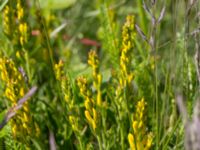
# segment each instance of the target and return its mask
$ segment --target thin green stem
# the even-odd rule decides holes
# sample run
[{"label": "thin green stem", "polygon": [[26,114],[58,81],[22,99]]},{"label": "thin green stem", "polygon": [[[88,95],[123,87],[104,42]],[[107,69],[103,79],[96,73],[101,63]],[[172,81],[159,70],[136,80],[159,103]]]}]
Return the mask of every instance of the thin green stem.
[{"label": "thin green stem", "polygon": [[105,113],[106,113],[104,109],[102,109],[102,117],[103,129],[102,136],[103,140],[102,138],[103,142],[104,146],[105,144],[105,148],[107,148],[107,146],[106,142],[107,144],[105,136],[106,132],[106,117]]},{"label": "thin green stem", "polygon": [[[55,77],[54,69],[53,71],[54,65],[53,53],[52,48],[50,42],[49,34],[48,33],[46,23],[42,15],[41,17],[41,22],[43,26],[44,30],[44,35],[45,33],[47,47],[50,60],[50,62],[52,66],[51,68],[54,75]],[[37,0],[38,6],[40,9],[41,9],[39,0]]]},{"label": "thin green stem", "polygon": [[27,74],[28,76],[29,82],[32,81],[32,77],[30,69],[30,65],[28,52],[23,48],[24,53],[25,53],[24,57],[26,62],[25,61]]},{"label": "thin green stem", "polygon": [[98,135],[97,134],[97,139],[99,147],[99,150],[103,150],[102,145],[101,137]]},{"label": "thin green stem", "polygon": [[83,150],[83,146],[81,137],[79,136],[78,135],[78,139],[80,150]]},{"label": "thin green stem", "polygon": [[120,126],[120,130],[121,144],[121,150],[125,150],[124,143],[124,132],[123,127],[123,123],[122,121]]},{"label": "thin green stem", "polygon": [[142,1],[143,0],[138,0],[137,4],[138,6],[139,11],[140,25],[144,33],[147,34],[147,26],[146,23],[147,25],[146,16],[144,14],[144,10],[142,4],[143,6]]}]

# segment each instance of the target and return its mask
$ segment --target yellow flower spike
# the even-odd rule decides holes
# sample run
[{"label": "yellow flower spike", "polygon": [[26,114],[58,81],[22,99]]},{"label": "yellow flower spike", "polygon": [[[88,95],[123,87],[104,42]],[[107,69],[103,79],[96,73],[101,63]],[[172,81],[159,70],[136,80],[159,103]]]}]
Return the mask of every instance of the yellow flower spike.
[{"label": "yellow flower spike", "polygon": [[142,128],[143,124],[143,122],[141,120],[138,125],[138,128]]},{"label": "yellow flower spike", "polygon": [[97,75],[98,83],[101,83],[102,81],[102,75],[100,74]]},{"label": "yellow flower spike", "polygon": [[93,78],[93,84],[95,89],[96,87],[97,92],[97,96],[96,103],[98,106],[101,106],[102,102],[100,101],[102,101],[101,96],[101,90],[102,76],[99,72],[99,62],[98,57],[96,51],[92,50],[89,53],[88,59],[88,63],[92,68],[93,74],[92,72]]},{"label": "yellow flower spike", "polygon": [[93,109],[93,119],[95,122],[96,124],[97,120],[97,113],[95,109],[93,107],[92,111]]},{"label": "yellow flower spike", "polygon": [[21,36],[20,39],[20,44],[23,45],[24,45],[24,37]]},{"label": "yellow flower spike", "polygon": [[27,129],[28,127],[26,123],[23,123],[22,125],[24,129]]},{"label": "yellow flower spike", "polygon": [[19,26],[20,40],[20,44],[23,45],[27,42],[27,30],[28,26],[27,28],[27,23],[20,23]]},{"label": "yellow flower spike", "polygon": [[3,70],[4,66],[3,63],[4,65],[4,61],[1,57],[0,59],[0,70]]},{"label": "yellow flower spike", "polygon": [[[9,101],[10,102],[9,105],[14,106],[16,105],[19,99],[23,97],[26,91],[26,86],[22,76],[15,65],[14,61],[12,59],[2,58],[0,59],[1,65],[0,69],[1,75],[1,79],[5,84],[5,93],[4,91],[5,96]],[[22,108],[17,114],[15,117],[11,122],[12,132],[14,136],[17,136],[17,140],[21,141],[22,140],[28,135],[31,135],[33,138],[35,134],[33,134],[35,130],[34,126],[32,126],[33,123],[29,111],[29,107],[28,102],[29,101],[25,102]],[[5,76],[7,77],[2,76],[2,73],[7,75]]]},{"label": "yellow flower spike", "polygon": [[76,131],[77,130],[78,130],[77,126],[76,125],[76,120],[74,116],[70,115],[69,118],[72,128],[72,129]]},{"label": "yellow flower spike", "polygon": [[[131,143],[136,143],[137,147],[137,150],[149,150],[152,146],[153,138],[152,133],[148,133],[147,130],[145,123],[146,118],[144,112],[145,114],[146,104],[146,103],[143,98],[141,100],[137,102],[136,109],[134,116],[134,120],[132,124],[133,132],[135,136],[134,142]],[[131,136],[130,136],[129,142],[131,149],[132,150],[132,146],[130,142]],[[129,134],[131,134],[130,132]]]},{"label": "yellow flower spike", "polygon": [[151,148],[153,141],[153,134],[151,133],[149,133],[147,139],[146,150],[149,150]]},{"label": "yellow flower spike", "polygon": [[96,52],[97,51],[92,50],[89,52],[88,63],[88,64],[92,66],[94,69],[94,71],[97,67],[98,68],[99,63],[98,58]]},{"label": "yellow flower spike", "polygon": [[15,95],[13,87],[10,85],[10,87],[7,87],[5,91],[5,96],[9,99],[15,104],[16,104],[16,101],[17,99]]},{"label": "yellow flower spike", "polygon": [[134,132],[136,132],[138,128],[138,122],[137,121],[133,121],[133,124],[132,124]]},{"label": "yellow flower spike", "polygon": [[63,70],[64,64],[62,60],[60,60],[59,63],[54,65],[54,72],[55,70],[56,79],[60,81],[62,76],[63,76]]},{"label": "yellow flower spike", "polygon": [[15,123],[13,126],[12,124],[12,132],[15,137],[17,132],[17,127]]},{"label": "yellow flower spike", "polygon": [[84,103],[85,107],[87,110],[91,110],[92,109],[92,105],[90,99],[87,97]]},{"label": "yellow flower spike", "polygon": [[9,6],[7,5],[6,5],[3,12],[3,22],[4,32],[5,34],[10,35],[11,31],[11,24],[10,26],[11,22],[11,10]]},{"label": "yellow flower spike", "polygon": [[7,76],[7,72],[3,71],[2,70],[1,77],[3,81],[7,81],[8,80]]},{"label": "yellow flower spike", "polygon": [[26,112],[30,111],[29,110],[28,105],[26,104],[29,104],[25,102],[24,107],[23,105],[23,110]]},{"label": "yellow flower spike", "polygon": [[135,143],[134,138],[134,137],[130,132],[128,135],[128,139],[131,149],[131,150],[135,150],[135,146],[134,141]]},{"label": "yellow flower spike", "polygon": [[19,32],[23,33],[24,31],[24,26],[21,22],[21,24],[19,24]]},{"label": "yellow flower spike", "polygon": [[23,18],[24,14],[24,10],[21,8],[19,7],[21,6],[17,5],[18,11],[17,16],[18,20],[21,20]]},{"label": "yellow flower spike", "polygon": [[140,113],[138,117],[140,117],[138,118],[142,120],[144,118],[143,113]]},{"label": "yellow flower spike", "polygon": [[85,110],[85,114],[86,118],[88,121],[88,122],[92,124],[93,120],[88,110]]},{"label": "yellow flower spike", "polygon": [[19,24],[18,28],[19,36],[19,43],[22,45],[20,46],[24,46],[27,42],[28,28],[28,27],[26,22],[24,22],[25,18],[24,20],[24,7],[21,2],[21,0],[18,0],[17,3],[17,17]]},{"label": "yellow flower spike", "polygon": [[[91,91],[88,87],[87,85],[87,81],[86,78],[82,77],[79,77],[77,80],[77,84],[79,88],[81,94],[84,98],[85,102],[84,101],[84,105],[86,109],[84,113],[85,113],[85,116],[93,130],[95,131],[95,130],[97,126],[97,113],[94,107],[94,106],[98,104],[96,103],[100,104],[99,101],[99,100],[98,96],[97,96],[98,102],[94,101],[91,95]],[[98,84],[98,80],[101,80],[101,77],[97,77],[93,80],[95,80],[95,84],[93,83],[95,86],[95,88],[98,88],[97,91],[97,95],[98,95],[100,88],[99,89],[100,86]],[[93,64],[94,61],[95,62],[91,57],[89,62],[88,60],[89,63]],[[93,65],[93,68],[97,68],[95,67],[97,66]],[[91,55],[94,55],[94,53],[91,53]]]},{"label": "yellow flower spike", "polygon": [[24,122],[28,122],[28,117],[26,113],[25,112],[21,113],[23,114],[21,117],[21,118],[23,121]]},{"label": "yellow flower spike", "polygon": [[[122,88],[124,85],[124,80],[123,79],[119,79],[119,83]],[[118,89],[121,90],[121,88]]]},{"label": "yellow flower spike", "polygon": [[25,95],[24,88],[20,88],[20,93],[18,94],[22,97]]},{"label": "yellow flower spike", "polygon": [[10,88],[6,88],[5,93],[6,96],[8,96],[12,94],[11,89]]},{"label": "yellow flower spike", "polygon": [[[65,75],[64,68],[64,63],[61,59],[57,64],[54,65],[54,70],[56,78],[59,81],[61,90],[62,90],[62,94],[66,103],[66,104],[68,111],[72,113],[73,114],[69,116],[69,122],[73,131],[79,131],[79,125],[78,127],[79,118],[76,118],[77,112],[75,104],[74,97],[72,90],[71,84],[69,78]],[[81,77],[76,80],[76,83],[79,88],[81,94],[85,99],[86,94],[85,96],[86,85],[87,81],[83,78],[85,77]],[[85,115],[87,114],[88,117],[88,115],[86,112]],[[90,121],[91,123],[91,120]]]},{"label": "yellow flower spike", "polygon": [[119,80],[123,80],[123,82],[120,82],[120,84],[122,87],[122,89],[126,87],[128,83],[129,84],[130,84],[133,78],[133,73],[132,75],[130,67],[131,63],[131,54],[133,46],[133,41],[135,33],[134,22],[134,17],[132,16],[127,16],[126,21],[122,29],[122,46],[120,56],[120,65],[121,75]]},{"label": "yellow flower spike", "polygon": [[21,74],[18,74],[17,77],[19,81],[21,81],[23,77],[22,76]]},{"label": "yellow flower spike", "polygon": [[97,105],[100,106],[102,105],[101,93],[100,89],[97,93]]}]

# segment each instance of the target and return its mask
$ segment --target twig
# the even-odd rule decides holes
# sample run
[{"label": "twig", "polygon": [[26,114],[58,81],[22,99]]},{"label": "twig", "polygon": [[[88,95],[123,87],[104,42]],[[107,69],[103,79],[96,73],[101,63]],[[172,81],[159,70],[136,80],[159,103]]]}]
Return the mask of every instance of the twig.
[{"label": "twig", "polygon": [[18,101],[17,105],[9,109],[5,116],[3,120],[0,124],[0,130],[6,125],[11,118],[15,116],[18,110],[22,108],[23,104],[36,92],[37,88],[35,85],[34,87],[32,87],[26,95]]},{"label": "twig", "polygon": [[183,99],[182,95],[178,95],[176,98],[176,102],[178,106],[181,116],[182,114],[184,124],[186,124],[188,120],[187,111],[187,110],[184,103],[183,104]]},{"label": "twig", "polygon": [[146,36],[139,26],[136,24],[135,23],[135,27],[138,33],[142,38],[142,39],[148,43],[149,45],[149,42]]},{"label": "twig", "polygon": [[54,134],[50,129],[49,134],[49,142],[50,150],[56,150],[56,144]]}]

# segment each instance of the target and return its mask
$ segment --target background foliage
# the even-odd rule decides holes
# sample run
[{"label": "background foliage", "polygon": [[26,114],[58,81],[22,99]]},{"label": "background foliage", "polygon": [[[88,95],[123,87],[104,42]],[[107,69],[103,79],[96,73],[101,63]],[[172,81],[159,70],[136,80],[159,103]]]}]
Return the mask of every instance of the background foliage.
[{"label": "background foliage", "polygon": [[[9,83],[13,83],[15,96],[19,99],[33,86],[38,86],[37,92],[25,103],[23,107],[0,132],[0,145],[2,149],[51,149],[55,148],[60,149],[135,149],[135,146],[131,146],[131,138],[138,149],[184,149],[184,126],[176,102],[178,94],[182,94],[190,117],[193,112],[193,107],[199,95],[198,67],[199,19],[199,1],[185,0],[164,0],[160,1],[124,0],[120,1],[114,0],[107,1],[101,0],[92,1],[82,0],[19,0],[15,1],[1,0],[0,5],[0,53],[1,60],[0,69],[1,76],[0,85],[0,121],[4,118],[7,111],[18,103],[9,101],[9,94],[5,94]],[[17,127],[23,126],[24,120],[23,113],[30,115],[28,122],[30,124],[27,133],[21,131],[17,138],[13,134],[14,123]],[[9,82],[3,78],[5,69],[9,77]],[[16,83],[10,82],[20,77],[24,79],[22,84],[21,80]],[[15,76],[12,72],[14,68],[19,73]],[[127,16],[133,16],[133,21],[127,20]],[[19,94],[20,88],[24,88],[24,94]],[[6,16],[6,6],[9,6],[9,12]],[[15,67],[8,66],[11,60]],[[123,69],[123,59],[127,68]],[[124,49],[129,49],[125,53],[122,59]],[[124,27],[127,23],[127,34]],[[19,25],[25,25],[21,29]],[[19,124],[16,120],[22,120]],[[92,55],[91,49],[95,50]],[[26,105],[28,110],[24,110]],[[100,99],[101,103],[96,102]],[[87,115],[90,114],[91,120]],[[40,133],[37,137],[36,132]],[[142,125],[138,126],[141,121]]]}]

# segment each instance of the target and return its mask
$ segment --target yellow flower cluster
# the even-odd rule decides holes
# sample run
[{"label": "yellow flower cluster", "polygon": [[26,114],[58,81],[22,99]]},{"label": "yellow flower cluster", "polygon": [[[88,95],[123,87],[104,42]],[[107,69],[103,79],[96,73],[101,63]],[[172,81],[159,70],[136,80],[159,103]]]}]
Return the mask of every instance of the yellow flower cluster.
[{"label": "yellow flower cluster", "polygon": [[85,112],[85,116],[94,131],[96,130],[98,121],[97,112],[95,108],[95,104],[93,98],[92,100],[91,92],[88,87],[86,78],[82,77],[79,77],[77,80],[77,84],[80,90],[81,95],[83,96],[85,100],[84,104],[86,109]]},{"label": "yellow flower cluster", "polygon": [[56,79],[60,82],[62,93],[64,97],[65,103],[66,101],[68,111],[71,112],[71,113],[68,118],[70,123],[73,130],[73,131],[77,132],[80,131],[80,126],[79,124],[80,118],[75,115],[77,114],[74,104],[74,100],[73,95],[71,89],[70,83],[68,78],[65,76],[64,71],[64,64],[62,60],[61,60],[57,63],[59,64],[55,64],[54,69],[56,77]]},{"label": "yellow flower cluster", "polygon": [[[11,4],[10,0],[6,5],[3,12],[3,19],[4,33],[13,40],[16,40],[22,47],[27,43],[28,33],[28,27],[26,22],[25,21],[25,17],[24,8],[22,0],[17,0],[16,2],[15,0],[15,5],[13,5],[13,1]],[[17,17],[16,19],[15,15],[16,13]]]},{"label": "yellow flower cluster", "polygon": [[3,12],[3,22],[4,32],[6,35],[10,35],[12,31],[10,30],[12,29],[11,26],[12,22],[11,24],[12,20],[11,19],[12,15],[10,14],[12,14],[12,10],[9,5],[6,5]]},{"label": "yellow flower cluster", "polygon": [[[0,71],[1,79],[5,84],[5,97],[10,101],[12,106],[14,106],[18,103],[16,102],[25,95],[26,86],[22,75],[15,66],[14,62],[10,59],[4,58],[0,58]],[[33,123],[32,120],[29,109],[28,102],[25,102],[23,106],[22,110],[19,111],[15,117],[11,120],[12,130],[14,137],[18,138],[18,140],[21,136],[24,140],[24,136],[31,135],[33,135],[33,131],[31,127],[34,125],[36,132],[35,131],[36,136],[38,136],[40,131],[36,123]]]},{"label": "yellow flower cluster", "polygon": [[10,59],[2,58],[0,58],[0,64],[1,78],[6,84],[5,95],[12,103],[12,105],[16,105],[18,99],[24,96],[25,88],[23,87],[25,87],[22,75],[15,66],[14,62]]},{"label": "yellow flower cluster", "polygon": [[133,73],[131,73],[131,58],[133,46],[133,42],[135,35],[134,18],[134,17],[129,15],[128,17],[127,15],[126,21],[123,27],[122,32],[122,47],[120,57],[120,69],[122,74],[122,78],[120,80],[120,84],[124,87],[132,81],[133,77]]},{"label": "yellow flower cluster", "polygon": [[97,91],[97,105],[100,106],[101,106],[102,101],[101,98],[101,90],[102,76],[99,72],[99,62],[98,57],[96,51],[93,50],[89,52],[88,63],[92,68],[93,72],[93,84]]},{"label": "yellow flower cluster", "polygon": [[68,105],[68,106],[72,105],[70,106],[73,107],[72,95],[71,93],[70,84],[68,79],[65,75],[63,69],[64,71],[64,64],[62,60],[60,60],[58,64],[55,64],[54,69],[55,67],[55,72],[56,78],[59,82],[60,81],[62,92],[64,94],[64,98],[66,102]]},{"label": "yellow flower cluster", "polygon": [[128,134],[128,139],[131,149],[132,150],[149,150],[151,148],[153,140],[153,136],[152,133],[147,133],[145,123],[146,119],[145,114],[146,103],[143,98],[142,100],[141,100],[137,103],[136,110],[134,118],[132,125],[133,130],[133,134],[131,133]]},{"label": "yellow flower cluster", "polygon": [[18,29],[20,35],[19,37],[19,41],[22,47],[23,46],[27,43],[27,41],[28,27],[26,22],[24,20],[24,8],[23,8],[21,0],[17,0],[17,16],[19,24]]},{"label": "yellow flower cluster", "polygon": [[[131,81],[132,81],[134,76],[132,71],[131,68],[131,64],[133,48],[133,44],[135,36],[134,19],[134,17],[130,15],[128,17],[127,15],[126,21],[123,27],[122,32],[122,47],[120,55],[120,61],[119,59],[120,65],[120,73],[118,77],[119,84],[118,85],[115,92],[116,94],[116,99],[120,102],[119,107],[124,106],[120,104],[124,99],[123,97],[124,89],[130,86]],[[126,111],[126,108],[125,109]]]},{"label": "yellow flower cluster", "polygon": [[54,65],[54,67],[56,78],[58,81],[62,81],[61,80],[64,75],[64,71],[63,70],[64,64],[62,60],[60,60],[59,63]]}]

